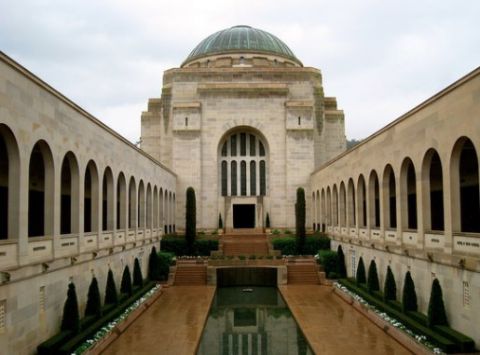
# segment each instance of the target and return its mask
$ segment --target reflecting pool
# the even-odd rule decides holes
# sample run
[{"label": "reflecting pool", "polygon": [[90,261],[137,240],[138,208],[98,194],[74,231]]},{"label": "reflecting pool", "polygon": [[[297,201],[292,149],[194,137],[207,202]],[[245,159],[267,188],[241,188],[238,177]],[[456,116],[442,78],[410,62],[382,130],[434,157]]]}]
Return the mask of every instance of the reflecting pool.
[{"label": "reflecting pool", "polygon": [[313,354],[304,336],[279,292],[276,287],[222,287],[217,289],[202,336],[197,355],[235,355],[239,354],[250,355],[262,354],[267,355],[295,354],[304,355]]}]

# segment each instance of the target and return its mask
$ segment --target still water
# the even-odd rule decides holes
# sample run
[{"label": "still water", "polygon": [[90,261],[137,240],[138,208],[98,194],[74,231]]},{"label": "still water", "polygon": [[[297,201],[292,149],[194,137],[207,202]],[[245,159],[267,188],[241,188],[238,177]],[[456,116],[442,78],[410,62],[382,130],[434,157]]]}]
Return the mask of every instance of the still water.
[{"label": "still water", "polygon": [[[284,354],[295,355],[308,355],[313,353],[281,295],[275,287],[219,287],[216,292],[202,336],[197,355],[258,355],[280,355]],[[251,292],[244,292],[245,289],[251,289]]]}]

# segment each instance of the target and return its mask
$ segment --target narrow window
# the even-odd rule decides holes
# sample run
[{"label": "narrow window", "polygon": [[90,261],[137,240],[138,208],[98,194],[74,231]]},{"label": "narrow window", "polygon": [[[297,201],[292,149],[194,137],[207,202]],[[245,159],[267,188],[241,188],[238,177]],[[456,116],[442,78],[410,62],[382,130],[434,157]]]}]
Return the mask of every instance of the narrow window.
[{"label": "narrow window", "polygon": [[222,189],[222,196],[227,196],[228,192],[227,191],[227,183],[228,179],[227,172],[227,163],[226,161],[222,161],[221,175]]},{"label": "narrow window", "polygon": [[250,194],[251,196],[255,196],[256,194],[256,165],[255,161],[251,161],[250,164]]},{"label": "narrow window", "polygon": [[231,156],[236,156],[237,154],[237,142],[236,135],[232,135],[230,140],[231,144]]},{"label": "narrow window", "polygon": [[301,118],[302,117],[298,116],[298,124],[300,127],[301,123]]},{"label": "narrow window", "polygon": [[261,160],[263,161],[260,161],[260,195],[264,196],[265,194],[266,196],[266,174],[265,161]]},{"label": "narrow window", "polygon": [[247,191],[246,172],[246,163],[245,161],[241,161],[240,166],[241,164],[241,172],[240,170],[241,178],[241,194],[242,196],[246,196],[247,195]]},{"label": "narrow window", "polygon": [[221,153],[222,156],[226,157],[227,155],[227,143],[226,141],[223,145]]},{"label": "narrow window", "polygon": [[236,196],[237,194],[237,163],[236,161],[232,161],[231,164],[231,194],[232,196]]},{"label": "narrow window", "polygon": [[0,300],[0,333],[4,333],[5,332],[6,322],[6,300],[2,300],[1,302]]},{"label": "narrow window", "polygon": [[245,156],[246,154],[246,135],[245,133],[241,133],[240,136],[240,154],[241,156]]},{"label": "narrow window", "polygon": [[255,136],[250,134],[249,136],[250,150],[250,156],[255,156],[256,154],[256,141]]},{"label": "narrow window", "polygon": [[263,143],[259,141],[259,155],[261,156],[265,156],[265,149]]},{"label": "narrow window", "polygon": [[188,127],[188,117],[185,117],[185,127]]}]

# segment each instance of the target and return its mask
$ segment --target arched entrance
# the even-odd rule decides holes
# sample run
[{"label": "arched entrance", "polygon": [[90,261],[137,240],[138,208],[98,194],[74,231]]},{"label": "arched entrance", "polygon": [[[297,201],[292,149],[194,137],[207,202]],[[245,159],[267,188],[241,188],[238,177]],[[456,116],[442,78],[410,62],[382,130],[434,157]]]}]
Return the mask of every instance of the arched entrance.
[{"label": "arched entrance", "polygon": [[218,153],[218,175],[220,198],[223,203],[220,213],[224,216],[226,230],[263,228],[264,224],[263,208],[264,198],[267,194],[268,190],[268,151],[265,139],[260,133],[250,128],[244,127],[229,131],[220,142]]}]

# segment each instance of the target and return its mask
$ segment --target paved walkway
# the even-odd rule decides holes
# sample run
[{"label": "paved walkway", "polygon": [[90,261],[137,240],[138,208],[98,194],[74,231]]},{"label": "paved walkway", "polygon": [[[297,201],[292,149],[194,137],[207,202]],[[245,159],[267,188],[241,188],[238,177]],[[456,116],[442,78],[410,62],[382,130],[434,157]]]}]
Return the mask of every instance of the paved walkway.
[{"label": "paved walkway", "polygon": [[324,355],[331,354],[353,354],[357,355],[388,354],[410,354],[410,352],[357,311],[334,294],[329,287],[310,285],[289,285],[278,287],[315,353]]},{"label": "paved walkway", "polygon": [[149,308],[116,340],[102,354],[120,355],[155,354],[173,354],[177,355],[190,354],[195,354],[196,348],[200,340],[204,326],[215,291],[215,287],[209,286],[175,286],[166,289],[157,301]]}]

